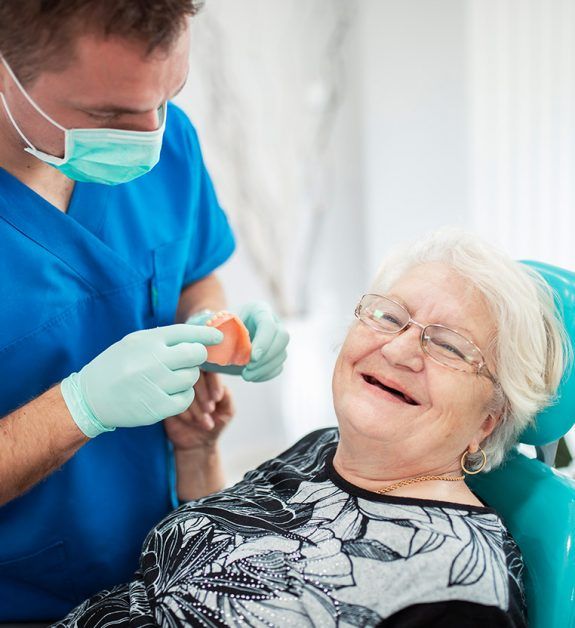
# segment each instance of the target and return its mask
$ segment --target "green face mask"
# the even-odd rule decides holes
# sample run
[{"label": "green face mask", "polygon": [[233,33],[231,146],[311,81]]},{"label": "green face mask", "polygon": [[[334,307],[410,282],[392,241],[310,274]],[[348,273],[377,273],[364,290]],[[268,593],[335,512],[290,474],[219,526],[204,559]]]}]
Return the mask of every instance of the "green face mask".
[{"label": "green face mask", "polygon": [[43,111],[27,93],[2,56],[2,61],[15,83],[31,105],[49,122],[64,132],[65,138],[65,150],[62,158],[45,153],[35,148],[17,125],[8,107],[4,94],[0,93],[0,97],[13,126],[28,146],[25,150],[39,159],[55,167],[68,177],[76,181],[100,183],[111,185],[127,182],[149,172],[159,160],[167,113],[167,106],[165,102],[159,109],[159,128],[150,132],[100,128],[92,129],[65,129]]}]

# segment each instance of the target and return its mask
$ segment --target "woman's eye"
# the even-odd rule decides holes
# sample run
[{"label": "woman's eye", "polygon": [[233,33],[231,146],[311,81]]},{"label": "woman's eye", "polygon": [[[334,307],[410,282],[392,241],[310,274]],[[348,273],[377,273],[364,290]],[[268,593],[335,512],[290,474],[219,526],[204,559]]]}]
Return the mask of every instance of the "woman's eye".
[{"label": "woman's eye", "polygon": [[441,343],[434,343],[437,345],[443,350],[454,355],[454,356],[458,357],[462,359],[466,359],[463,353],[458,349],[452,345],[448,343],[443,342]]},{"label": "woman's eye", "polygon": [[385,320],[394,324],[399,324],[399,322],[393,315],[389,314],[385,314],[383,318]]},{"label": "woman's eye", "polygon": [[396,317],[389,313],[378,311],[371,317],[377,322],[389,323],[395,326],[400,326],[400,323]]}]

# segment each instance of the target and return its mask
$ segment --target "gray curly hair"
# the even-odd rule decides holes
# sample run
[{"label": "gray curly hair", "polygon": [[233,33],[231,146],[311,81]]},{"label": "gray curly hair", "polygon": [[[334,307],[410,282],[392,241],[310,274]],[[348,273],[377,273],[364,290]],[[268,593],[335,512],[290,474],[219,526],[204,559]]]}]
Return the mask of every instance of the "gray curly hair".
[{"label": "gray curly hair", "polygon": [[[495,416],[500,415],[497,426],[481,445],[487,456],[486,471],[499,465],[520,434],[543,408],[552,403],[562,376],[571,359],[572,352],[560,314],[556,306],[553,290],[535,270],[512,259],[492,245],[465,231],[449,228],[434,232],[413,243],[393,250],[384,260],[371,287],[374,292],[385,292],[409,269],[425,263],[438,262],[446,264],[472,283],[485,299],[495,321],[497,332],[485,352],[493,361],[498,382],[488,408]],[[481,454],[468,456],[468,466],[473,467],[481,460]]]}]

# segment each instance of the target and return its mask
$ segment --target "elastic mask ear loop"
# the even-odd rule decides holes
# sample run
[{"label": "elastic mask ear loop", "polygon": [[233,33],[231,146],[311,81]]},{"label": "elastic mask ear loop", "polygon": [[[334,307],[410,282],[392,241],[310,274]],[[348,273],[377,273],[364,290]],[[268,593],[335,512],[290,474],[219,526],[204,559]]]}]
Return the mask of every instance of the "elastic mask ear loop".
[{"label": "elastic mask ear loop", "polygon": [[24,134],[16,122],[9,108],[6,100],[4,94],[0,91],[0,98],[2,101],[5,110],[14,128],[20,136],[26,143],[31,150],[36,150],[32,144]]},{"label": "elastic mask ear loop", "polygon": [[1,59],[5,67],[16,85],[32,107],[41,115],[47,120],[55,126],[64,132],[68,129],[65,128],[53,119],[39,107],[35,101],[31,97],[24,88],[8,64],[3,56],[0,56]]},{"label": "elastic mask ear loop", "polygon": [[[53,125],[64,133],[65,142],[67,138],[67,129],[54,120],[40,108],[23,87],[10,66],[5,59],[3,55],[0,54],[0,59],[15,84],[31,106],[43,117]],[[28,146],[25,150],[34,154],[40,152],[30,141],[25,135],[16,122],[12,113],[7,103],[4,93],[0,91],[0,97],[9,118],[16,131]]]}]

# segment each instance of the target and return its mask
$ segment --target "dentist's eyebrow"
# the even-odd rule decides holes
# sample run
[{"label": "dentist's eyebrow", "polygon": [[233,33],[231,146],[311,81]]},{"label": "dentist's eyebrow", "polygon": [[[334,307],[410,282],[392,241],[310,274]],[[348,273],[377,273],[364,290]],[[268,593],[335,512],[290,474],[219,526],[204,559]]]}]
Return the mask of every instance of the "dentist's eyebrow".
[{"label": "dentist's eyebrow", "polygon": [[[90,106],[78,105],[79,108],[87,112],[96,113],[115,115],[133,115],[145,113],[149,113],[150,109],[141,109],[126,107],[122,107],[115,104],[104,104],[102,105]],[[183,89],[187,81],[187,74],[186,77],[175,93],[169,98],[170,100],[178,95]]]}]

